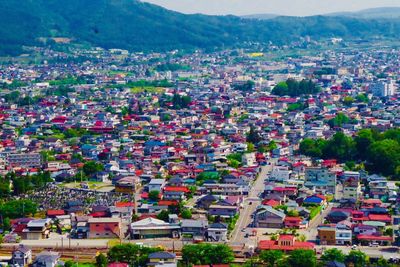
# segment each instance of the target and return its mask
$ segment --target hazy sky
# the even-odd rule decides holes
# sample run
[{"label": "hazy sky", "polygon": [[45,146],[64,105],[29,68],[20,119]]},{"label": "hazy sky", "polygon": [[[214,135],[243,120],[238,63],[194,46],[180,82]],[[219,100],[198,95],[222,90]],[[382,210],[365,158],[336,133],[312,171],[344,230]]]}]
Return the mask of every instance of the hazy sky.
[{"label": "hazy sky", "polygon": [[283,15],[288,15],[303,16],[342,11],[354,11],[368,8],[394,6],[400,7],[400,0],[143,0],[145,1],[154,3],[163,6],[167,8],[185,13],[223,14],[230,14],[241,15],[267,13],[271,13]]}]

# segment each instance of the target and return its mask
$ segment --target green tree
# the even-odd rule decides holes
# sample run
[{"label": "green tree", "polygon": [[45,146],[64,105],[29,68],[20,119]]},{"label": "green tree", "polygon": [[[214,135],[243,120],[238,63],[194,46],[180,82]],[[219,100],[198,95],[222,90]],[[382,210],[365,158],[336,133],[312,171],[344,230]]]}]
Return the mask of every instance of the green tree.
[{"label": "green tree", "polygon": [[8,197],[11,193],[10,180],[4,178],[0,178],[0,198],[4,198]]},{"label": "green tree", "polygon": [[343,98],[343,104],[346,106],[351,106],[351,104],[355,102],[355,99],[354,98],[350,96],[347,96]]},{"label": "green tree", "polygon": [[337,159],[341,161],[352,160],[354,157],[356,153],[355,144],[352,138],[347,136],[343,133],[341,132],[337,132],[333,137],[332,139],[328,141],[327,145],[324,147],[323,154],[325,158],[333,158]]},{"label": "green tree", "polygon": [[279,261],[283,259],[284,255],[284,254],[282,251],[278,250],[264,250],[260,252],[259,258],[263,264],[264,264],[268,267],[274,267],[277,263]]},{"label": "green tree", "polygon": [[149,199],[153,201],[158,201],[159,199],[160,192],[156,190],[152,190],[154,191],[150,191],[148,195]]},{"label": "green tree", "polygon": [[306,250],[298,249],[300,250],[296,250],[292,251],[287,260],[287,263],[292,267],[314,267],[317,265],[317,261],[314,250]]},{"label": "green tree", "polygon": [[161,251],[161,249],[142,246],[137,245],[128,243],[129,244],[123,244],[117,245],[111,248],[107,254],[108,260],[110,262],[120,262],[127,263],[131,266],[137,267],[141,266],[145,266],[148,260],[148,255],[154,252]]},{"label": "green tree", "polygon": [[336,248],[331,248],[333,249],[329,249],[325,250],[321,257],[321,260],[325,262],[334,261],[340,262],[343,263],[345,262],[345,256],[342,252],[342,251]]},{"label": "green tree", "polygon": [[11,200],[0,205],[0,213],[3,217],[4,218],[10,218],[12,219],[24,217],[28,215],[32,216],[36,213],[37,209],[37,204],[33,202],[30,200]]},{"label": "green tree", "polygon": [[106,267],[108,263],[108,259],[107,259],[106,255],[102,254],[104,253],[100,253],[96,256],[95,261],[95,263],[96,267]]},{"label": "green tree", "polygon": [[338,113],[335,118],[332,119],[328,121],[328,125],[333,128],[336,127],[342,127],[343,124],[346,124],[350,122],[350,121],[349,117],[348,117],[342,113]]},{"label": "green tree", "polygon": [[368,103],[369,101],[368,97],[364,94],[359,94],[358,96],[357,94],[356,100],[360,102]]},{"label": "green tree", "polygon": [[170,212],[167,210],[162,210],[161,212],[157,214],[157,218],[160,220],[162,220],[166,222],[170,221],[169,220],[169,218]]},{"label": "green tree", "polygon": [[192,213],[190,209],[184,209],[181,214],[181,217],[184,219],[191,219],[192,217]]},{"label": "green tree", "polygon": [[83,167],[83,172],[84,170],[85,175],[90,176],[96,173],[104,170],[104,165],[99,162],[91,161],[89,161],[85,163]]},{"label": "green tree", "polygon": [[375,141],[373,135],[373,133],[371,129],[363,129],[358,132],[356,137],[354,139],[356,147],[356,149],[360,158],[365,160],[366,158],[367,160],[367,152],[370,145]]},{"label": "green tree", "polygon": [[352,250],[345,258],[346,265],[347,264],[353,264],[354,267],[362,267],[367,266],[367,265],[369,262],[367,255],[359,250]]},{"label": "green tree", "polygon": [[252,126],[251,124],[249,133],[247,135],[247,139],[246,137],[247,142],[255,144],[258,144],[262,139],[260,135],[253,125]]},{"label": "green tree", "polygon": [[201,244],[193,244],[185,245],[182,249],[182,257],[183,261],[186,265],[195,264],[227,264],[231,263],[234,259],[234,255],[232,249],[228,245],[222,244],[218,244],[214,245],[214,244],[203,243]]},{"label": "green tree", "polygon": [[375,264],[371,266],[382,267],[394,267],[397,266],[393,264],[393,265],[388,262],[385,258],[381,257],[380,257],[376,263],[377,264]]},{"label": "green tree", "polygon": [[11,223],[9,218],[8,217],[6,217],[4,218],[3,219],[2,225],[3,231],[9,231],[11,228]]},{"label": "green tree", "polygon": [[300,153],[301,153],[308,156],[316,158],[321,158],[323,155],[323,151],[327,143],[325,140],[319,140],[321,139],[316,140],[305,138],[300,144],[299,149]]},{"label": "green tree", "polygon": [[371,165],[372,170],[375,172],[380,173],[384,175],[391,175],[395,174],[396,169],[400,164],[400,146],[398,142],[388,139],[383,140],[375,142],[368,148],[368,160]]}]

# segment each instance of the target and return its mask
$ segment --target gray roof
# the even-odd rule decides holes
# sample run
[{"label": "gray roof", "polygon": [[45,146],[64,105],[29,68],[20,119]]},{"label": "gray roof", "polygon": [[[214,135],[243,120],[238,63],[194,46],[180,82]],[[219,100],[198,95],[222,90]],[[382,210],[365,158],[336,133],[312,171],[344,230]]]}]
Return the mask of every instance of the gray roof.
[{"label": "gray roof", "polygon": [[181,227],[190,227],[203,228],[208,226],[208,222],[204,220],[196,220],[184,219],[186,220],[182,220]]},{"label": "gray roof", "polygon": [[151,259],[175,259],[176,257],[177,256],[173,253],[162,251],[158,252],[156,252],[149,254],[148,258]]}]

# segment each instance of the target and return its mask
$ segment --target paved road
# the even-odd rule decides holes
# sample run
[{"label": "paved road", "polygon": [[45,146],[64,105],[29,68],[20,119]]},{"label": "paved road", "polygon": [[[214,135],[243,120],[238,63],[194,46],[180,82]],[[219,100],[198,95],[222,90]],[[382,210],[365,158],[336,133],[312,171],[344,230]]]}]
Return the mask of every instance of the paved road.
[{"label": "paved road", "polygon": [[264,191],[264,180],[266,179],[268,172],[270,172],[272,168],[272,165],[261,166],[261,171],[254,182],[248,196],[244,201],[239,217],[234,230],[231,236],[230,243],[234,245],[243,244],[247,243],[249,241],[244,236],[246,232],[242,232],[242,229],[248,227],[252,221],[251,216],[255,211],[257,206],[261,203],[261,199],[259,198],[259,194]]}]

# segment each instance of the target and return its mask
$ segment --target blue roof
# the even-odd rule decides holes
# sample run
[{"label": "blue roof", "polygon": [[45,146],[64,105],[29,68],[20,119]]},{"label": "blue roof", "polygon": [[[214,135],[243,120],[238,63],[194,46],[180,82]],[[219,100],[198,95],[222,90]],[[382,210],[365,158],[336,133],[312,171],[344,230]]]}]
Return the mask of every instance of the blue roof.
[{"label": "blue roof", "polygon": [[316,203],[318,204],[322,202],[324,200],[317,196],[310,196],[308,197],[304,200],[304,202],[311,203]]}]

